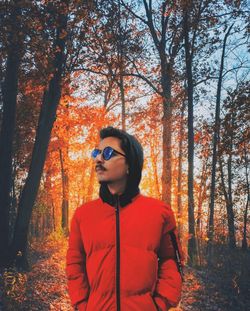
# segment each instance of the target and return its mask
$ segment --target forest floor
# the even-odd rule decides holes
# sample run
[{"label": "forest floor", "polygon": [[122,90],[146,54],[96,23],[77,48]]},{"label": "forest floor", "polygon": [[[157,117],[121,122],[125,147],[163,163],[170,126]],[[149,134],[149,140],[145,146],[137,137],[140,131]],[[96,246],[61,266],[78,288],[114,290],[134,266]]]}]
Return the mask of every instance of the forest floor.
[{"label": "forest floor", "polygon": [[[68,296],[67,289],[65,271],[65,261],[67,242],[65,239],[57,240],[50,239],[45,242],[33,243],[30,249],[29,261],[32,269],[28,272],[20,272],[8,270],[8,272],[1,271],[2,281],[0,287],[0,297],[2,296],[2,300],[0,299],[0,311],[53,311],[71,311],[70,301]],[[237,310],[245,311],[250,310],[250,305],[249,284],[243,284],[245,291],[241,292],[238,278],[233,278],[228,284],[227,277],[217,271],[201,270],[185,267],[185,280],[183,287],[182,299],[178,307],[170,310],[177,311],[239,311]],[[250,282],[247,275],[247,282]]]}]

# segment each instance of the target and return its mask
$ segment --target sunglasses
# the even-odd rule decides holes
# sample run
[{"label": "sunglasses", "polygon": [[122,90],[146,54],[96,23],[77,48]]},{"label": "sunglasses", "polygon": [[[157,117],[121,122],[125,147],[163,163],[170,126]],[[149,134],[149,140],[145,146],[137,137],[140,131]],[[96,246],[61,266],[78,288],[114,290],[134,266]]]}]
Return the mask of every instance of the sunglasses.
[{"label": "sunglasses", "polygon": [[109,146],[108,146],[106,147],[102,150],[98,149],[97,148],[92,151],[91,156],[91,157],[95,159],[99,154],[102,154],[103,159],[106,161],[111,160],[109,159],[117,154],[119,154],[125,157],[126,159],[126,155],[120,152]]}]

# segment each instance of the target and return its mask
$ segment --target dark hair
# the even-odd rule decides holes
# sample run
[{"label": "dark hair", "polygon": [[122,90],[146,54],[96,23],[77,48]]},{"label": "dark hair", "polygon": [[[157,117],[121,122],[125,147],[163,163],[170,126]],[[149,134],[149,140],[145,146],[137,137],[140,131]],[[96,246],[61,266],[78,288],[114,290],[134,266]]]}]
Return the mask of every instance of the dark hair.
[{"label": "dark hair", "polygon": [[122,149],[125,153],[129,167],[129,181],[127,182],[131,182],[134,185],[138,186],[141,179],[141,173],[143,166],[143,162],[144,158],[143,153],[143,149],[141,145],[137,139],[133,136],[122,130],[109,126],[109,127],[101,129],[100,132],[100,138],[103,139],[107,137],[115,137],[121,140],[121,147]]}]

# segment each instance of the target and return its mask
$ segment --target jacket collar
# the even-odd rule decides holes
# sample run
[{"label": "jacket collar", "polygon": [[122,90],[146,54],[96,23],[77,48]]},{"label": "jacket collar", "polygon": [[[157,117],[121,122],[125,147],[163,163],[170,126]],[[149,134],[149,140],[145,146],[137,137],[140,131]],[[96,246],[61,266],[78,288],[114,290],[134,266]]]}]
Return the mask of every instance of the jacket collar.
[{"label": "jacket collar", "polygon": [[123,207],[131,203],[133,198],[140,193],[140,191],[138,187],[134,189],[128,186],[126,188],[124,193],[118,196],[119,195],[113,195],[109,190],[107,184],[101,184],[99,192],[99,195],[103,202],[107,203],[110,205],[115,207],[117,203],[117,199],[118,201],[120,206]]}]

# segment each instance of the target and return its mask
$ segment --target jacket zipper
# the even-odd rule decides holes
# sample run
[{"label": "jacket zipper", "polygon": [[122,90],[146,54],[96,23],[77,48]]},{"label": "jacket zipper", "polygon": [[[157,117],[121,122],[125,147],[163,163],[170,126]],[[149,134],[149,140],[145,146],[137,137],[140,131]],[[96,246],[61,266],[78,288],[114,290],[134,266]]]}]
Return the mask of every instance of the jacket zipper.
[{"label": "jacket zipper", "polygon": [[119,197],[120,196],[116,195],[116,208],[115,206],[116,214],[116,295],[117,311],[119,311],[121,310],[120,303],[120,228],[119,209]]},{"label": "jacket zipper", "polygon": [[156,301],[155,301],[153,296],[152,295],[152,299],[157,311],[161,311],[160,310],[157,304],[156,305]]}]

